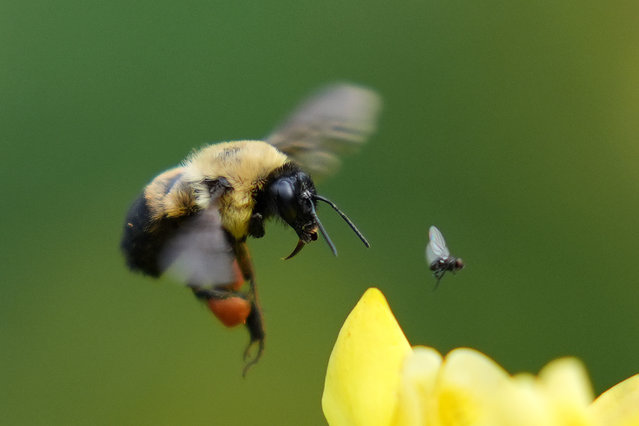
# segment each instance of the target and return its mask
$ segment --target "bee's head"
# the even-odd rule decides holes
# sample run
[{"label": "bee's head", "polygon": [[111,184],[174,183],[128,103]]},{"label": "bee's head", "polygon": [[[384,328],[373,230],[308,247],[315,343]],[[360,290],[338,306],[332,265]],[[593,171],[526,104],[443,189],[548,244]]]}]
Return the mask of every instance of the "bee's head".
[{"label": "bee's head", "polygon": [[295,170],[290,173],[282,175],[273,180],[267,189],[268,196],[271,200],[273,213],[275,213],[294,229],[299,238],[297,246],[286,259],[293,257],[309,242],[317,240],[319,230],[334,254],[338,255],[336,249],[319,219],[316,212],[316,204],[318,200],[326,202],[330,205],[343,217],[368,248],[369,244],[351,221],[333,203],[317,194],[310,176],[300,170]]},{"label": "bee's head", "polygon": [[274,202],[276,209],[275,213],[294,229],[302,242],[306,243],[317,240],[317,236],[319,220],[315,211],[315,205],[314,196],[316,195],[314,185],[309,176],[303,172],[299,171],[292,174],[283,176],[276,179],[268,188],[269,195]]}]

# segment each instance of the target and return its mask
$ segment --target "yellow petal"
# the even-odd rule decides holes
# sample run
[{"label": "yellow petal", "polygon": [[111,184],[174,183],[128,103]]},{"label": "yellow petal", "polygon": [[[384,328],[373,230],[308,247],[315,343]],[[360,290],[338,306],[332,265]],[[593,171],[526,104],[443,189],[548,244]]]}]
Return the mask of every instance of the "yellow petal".
[{"label": "yellow petal", "polygon": [[484,424],[492,425],[513,426],[564,426],[555,421],[552,410],[550,408],[545,394],[541,391],[537,378],[530,374],[518,374],[510,381],[502,385],[498,391],[497,391],[490,407],[491,412]]},{"label": "yellow petal", "polygon": [[346,320],[339,334],[328,364],[322,403],[323,410],[328,423],[333,426],[352,425],[374,426],[390,424],[396,406],[401,367],[404,359],[411,350],[408,342],[381,292],[377,289],[373,288],[367,290]]},{"label": "yellow petal", "polygon": [[540,371],[539,378],[539,383],[541,390],[546,396],[550,408],[558,424],[571,425],[590,425],[588,407],[593,399],[593,392],[584,364],[575,358],[562,358],[551,362]]},{"label": "yellow petal", "polygon": [[598,425],[615,426],[639,426],[639,373],[621,382],[605,392],[595,400],[591,406],[591,411]]},{"label": "yellow petal", "polygon": [[405,359],[403,367],[399,392],[399,400],[393,424],[397,426],[412,426],[434,424],[435,420],[436,401],[434,397],[434,391],[439,370],[442,363],[442,357],[435,349],[427,347],[415,347],[412,352]]},{"label": "yellow petal", "polygon": [[438,424],[445,425],[466,425],[487,424],[494,396],[510,379],[509,375],[497,364],[485,355],[475,350],[461,347],[450,352],[446,357],[438,378],[436,393]]},{"label": "yellow petal", "polygon": [[582,362],[575,358],[566,357],[552,361],[545,366],[539,373],[539,379],[542,386],[553,398],[568,401],[572,404],[583,406],[589,405],[593,399],[593,391],[586,371]]},{"label": "yellow petal", "polygon": [[573,358],[564,358],[552,362],[542,369],[538,377],[526,373],[517,375],[497,392],[492,411],[494,417],[488,424],[520,426],[592,426],[588,411],[588,405],[592,399],[592,389],[584,368],[580,361]]}]

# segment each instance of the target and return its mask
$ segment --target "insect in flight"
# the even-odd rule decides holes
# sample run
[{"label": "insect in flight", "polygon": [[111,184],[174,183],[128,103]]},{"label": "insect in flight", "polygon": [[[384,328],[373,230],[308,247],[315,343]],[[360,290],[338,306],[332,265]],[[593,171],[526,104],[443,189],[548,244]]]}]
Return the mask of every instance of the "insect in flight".
[{"label": "insect in flight", "polygon": [[[190,288],[226,326],[246,325],[251,339],[243,355],[247,362],[244,371],[257,362],[263,352],[265,335],[255,276],[246,243],[247,237],[262,238],[265,233],[264,222],[271,218],[279,218],[295,230],[299,239],[287,260],[298,254],[307,243],[318,240],[318,231],[336,256],[337,251],[316,213],[319,201],[326,203],[338,213],[367,247],[369,243],[353,223],[333,202],[317,193],[312,179],[335,173],[340,163],[338,155],[351,151],[363,144],[374,130],[381,103],[379,96],[372,90],[349,84],[335,84],[317,92],[304,102],[264,140],[246,140],[213,144],[195,151],[180,165],[156,176],[133,203],[126,217],[121,246],[130,269],[156,278],[168,270]],[[257,346],[255,356],[250,357],[253,346]]]},{"label": "insect in flight", "polygon": [[436,226],[431,226],[429,229],[429,241],[426,247],[426,258],[429,264],[430,269],[437,280],[434,290],[437,289],[441,279],[447,271],[454,273],[464,267],[462,259],[451,256],[441,231]]}]

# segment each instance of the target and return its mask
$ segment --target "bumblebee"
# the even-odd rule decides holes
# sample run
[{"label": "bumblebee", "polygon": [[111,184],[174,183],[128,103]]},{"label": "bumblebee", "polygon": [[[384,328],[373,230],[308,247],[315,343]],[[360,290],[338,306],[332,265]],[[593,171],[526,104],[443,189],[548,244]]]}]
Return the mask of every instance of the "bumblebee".
[{"label": "bumblebee", "polygon": [[[245,323],[251,339],[244,353],[246,363],[244,372],[259,360],[264,348],[265,334],[255,275],[246,242],[248,237],[260,238],[265,235],[265,221],[278,217],[296,231],[299,240],[287,260],[299,253],[305,245],[318,239],[318,231],[336,256],[337,251],[317,215],[318,202],[325,202],[338,213],[367,247],[369,243],[349,218],[330,200],[318,194],[311,176],[324,177],[334,172],[340,164],[338,156],[363,144],[374,130],[381,103],[379,96],[370,89],[348,84],[336,84],[320,90],[303,103],[263,141],[249,140],[216,143],[195,151],[179,166],[163,172],[152,180],[130,207],[126,218],[121,246],[130,269],[156,278],[169,271],[187,286],[228,327]],[[250,356],[255,345],[255,355]]]}]

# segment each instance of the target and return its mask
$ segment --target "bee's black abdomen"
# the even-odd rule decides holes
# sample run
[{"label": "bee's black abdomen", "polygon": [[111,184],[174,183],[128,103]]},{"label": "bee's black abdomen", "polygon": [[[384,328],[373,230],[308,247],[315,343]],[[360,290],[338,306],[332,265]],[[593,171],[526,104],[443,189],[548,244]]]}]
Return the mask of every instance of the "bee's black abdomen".
[{"label": "bee's black abdomen", "polygon": [[150,213],[143,194],[141,194],[133,203],[129,209],[125,222],[123,235],[121,243],[121,247],[125,255],[127,264],[132,270],[137,270],[152,276],[159,276],[160,272],[157,263],[157,259],[154,255],[152,236],[146,231],[150,224]]},{"label": "bee's black abdomen", "polygon": [[[168,238],[173,235],[177,226],[177,221],[165,219],[158,223],[152,224],[150,213],[144,194],[141,194],[133,203],[129,209],[125,223],[121,247],[125,255],[127,264],[131,269],[155,277],[161,276],[163,269],[159,262],[159,254]],[[152,231],[150,225],[154,225]]]}]

